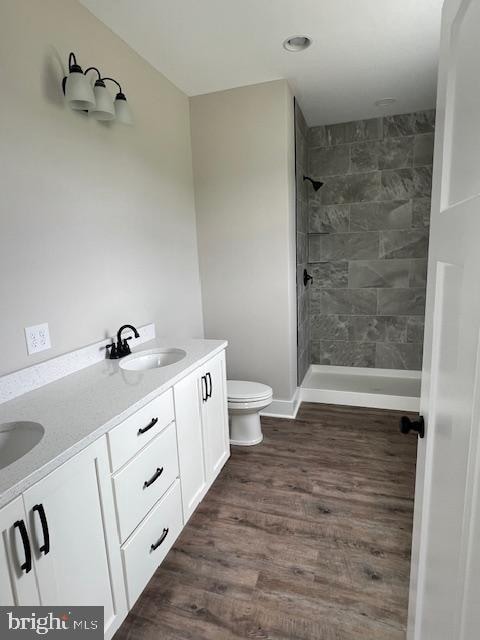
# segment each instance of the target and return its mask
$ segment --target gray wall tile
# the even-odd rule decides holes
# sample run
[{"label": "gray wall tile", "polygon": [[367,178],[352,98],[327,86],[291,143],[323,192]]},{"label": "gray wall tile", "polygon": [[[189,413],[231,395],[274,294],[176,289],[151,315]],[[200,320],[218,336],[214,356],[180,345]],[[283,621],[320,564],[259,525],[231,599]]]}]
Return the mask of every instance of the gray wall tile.
[{"label": "gray wall tile", "polygon": [[[377,304],[377,290],[365,289],[354,290],[350,289],[323,289],[313,290],[310,291],[310,308],[312,313],[357,315],[375,315]],[[416,315],[412,311],[411,315]]]},{"label": "gray wall tile", "polygon": [[348,283],[350,288],[356,288],[373,287],[377,288],[390,287],[396,287],[405,288],[409,286],[410,274],[410,263],[406,260],[382,260],[358,261],[349,261],[349,272]]},{"label": "gray wall tile", "polygon": [[422,366],[422,345],[411,343],[406,344],[396,343],[378,343],[376,346],[375,366],[379,368],[413,370],[421,370]]},{"label": "gray wall tile", "polygon": [[[311,167],[325,184],[317,193],[308,184],[305,188],[308,198],[309,268],[315,280],[308,290],[310,326],[300,328],[302,355],[308,350],[313,362],[349,366],[375,366],[385,368],[421,368],[431,186],[434,110],[314,128],[306,136]],[[303,347],[305,340],[311,340],[308,349]]]},{"label": "gray wall tile", "polygon": [[413,316],[418,315],[423,317],[425,309],[425,289],[378,289],[378,315],[400,316],[402,315]]},{"label": "gray wall tile", "polygon": [[409,137],[404,138],[386,138],[379,143],[379,169],[399,169],[412,166],[414,154],[414,139]]},{"label": "gray wall tile", "polygon": [[317,148],[311,149],[309,153],[308,168],[309,175],[315,178],[343,174],[348,172],[350,164],[350,148],[347,144],[342,146],[322,148]]},{"label": "gray wall tile", "polygon": [[350,205],[344,205],[340,204],[332,205],[323,205],[317,201],[311,201],[309,209],[309,233],[321,233],[344,232],[349,231],[350,221]]},{"label": "gray wall tile", "polygon": [[309,262],[324,261],[331,261],[349,259],[371,259],[378,258],[379,254],[379,236],[378,232],[367,232],[363,233],[345,233],[321,235],[310,235],[309,256]]},{"label": "gray wall tile", "polygon": [[407,342],[418,343],[423,343],[424,333],[424,318],[421,316],[415,316],[407,318]]},{"label": "gray wall tile", "polygon": [[312,343],[312,357],[316,363],[327,365],[346,366],[373,367],[375,364],[375,344],[349,342],[321,341]]},{"label": "gray wall tile", "polygon": [[309,148],[317,147],[321,147],[328,146],[328,142],[327,137],[326,130],[325,126],[321,125],[322,126],[310,127],[308,134],[308,142]]},{"label": "gray wall tile", "polygon": [[349,174],[341,176],[328,177],[324,179],[325,184],[318,193],[321,198],[323,204],[334,204],[375,201],[381,198],[381,172],[370,172],[368,173]]},{"label": "gray wall tile", "polygon": [[303,176],[306,172],[307,166],[308,142],[307,144],[308,128],[302,113],[297,103],[295,103],[295,149],[296,165],[295,169],[296,175],[296,221],[297,233],[296,237],[297,253],[296,257],[297,283],[297,382],[301,383],[309,365],[310,359],[310,347],[309,294],[303,285],[303,270],[306,266],[308,249],[308,215],[309,211],[308,202],[309,192],[306,185],[303,181]]},{"label": "gray wall tile", "polygon": [[384,318],[373,316],[350,316],[349,321],[345,315],[341,320],[348,323],[348,338],[350,341],[363,342],[371,342],[371,343],[385,340],[386,332],[386,323]]},{"label": "gray wall tile", "polygon": [[409,229],[407,230],[388,230],[380,232],[380,238],[379,253],[380,257],[389,259],[396,258],[425,258],[428,248],[428,232],[424,229]]},{"label": "gray wall tile", "polygon": [[382,171],[381,177],[382,189],[382,195],[380,199],[385,200],[392,200],[416,198],[429,196],[431,193],[431,167],[417,167]]},{"label": "gray wall tile", "polygon": [[332,146],[358,141],[381,139],[383,130],[383,123],[381,118],[375,118],[373,119],[363,120],[338,124],[330,125],[326,126],[326,131],[328,144]]},{"label": "gray wall tile", "polygon": [[349,324],[350,316],[326,315],[319,313],[315,313],[310,316],[310,335],[312,340],[341,340],[345,341],[349,339]]},{"label": "gray wall tile", "polygon": [[302,112],[297,102],[295,102],[295,125],[306,139],[309,133],[309,127],[308,127]]},{"label": "gray wall tile", "polygon": [[420,287],[426,287],[427,277],[427,259],[419,259],[410,261],[410,267],[409,286],[413,288]]},{"label": "gray wall tile", "polygon": [[338,288],[346,288],[348,285],[348,261],[336,261],[334,262],[318,263],[310,264],[308,268],[310,274],[313,278],[313,281],[310,285],[310,289],[316,289],[327,288],[331,289]]},{"label": "gray wall tile", "polygon": [[415,136],[414,152],[414,166],[432,165],[433,161],[434,137],[433,133],[432,133]]},{"label": "gray wall tile", "polygon": [[412,221],[412,202],[409,200],[403,201],[375,202],[354,204],[350,205],[350,231],[361,231],[391,229],[406,229],[411,227]]},{"label": "gray wall tile", "polygon": [[418,228],[425,228],[429,227],[430,222],[431,198],[421,198],[419,199],[414,199],[412,202],[412,226]]},{"label": "gray wall tile", "polygon": [[306,234],[297,232],[297,263],[302,264],[307,263],[308,241],[308,237]]},{"label": "gray wall tile", "polygon": [[407,342],[407,318],[402,316],[385,316],[384,318],[386,327],[385,336],[385,342]]},{"label": "gray wall tile", "polygon": [[435,110],[425,111],[384,117],[383,127],[384,137],[395,137],[408,136],[417,134],[430,133],[434,132],[435,118]]},{"label": "gray wall tile", "polygon": [[350,168],[351,172],[366,172],[378,170],[379,166],[379,149],[377,141],[370,141],[368,142],[356,143],[351,145],[351,164]]}]

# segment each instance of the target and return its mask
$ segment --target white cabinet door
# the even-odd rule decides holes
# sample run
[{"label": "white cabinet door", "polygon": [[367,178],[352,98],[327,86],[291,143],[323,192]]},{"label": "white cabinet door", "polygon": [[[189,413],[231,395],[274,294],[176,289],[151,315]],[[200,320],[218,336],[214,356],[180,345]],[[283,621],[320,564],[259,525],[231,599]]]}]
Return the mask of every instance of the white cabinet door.
[{"label": "white cabinet door", "polygon": [[95,605],[104,607],[105,625],[105,634],[108,639],[126,615],[126,601],[118,536],[115,525],[115,516],[109,470],[107,447],[105,436],[94,443],[25,492],[23,497],[30,530],[41,605]]},{"label": "white cabinet door", "polygon": [[31,544],[27,528],[23,502],[21,496],[4,507],[0,511],[0,606],[6,606],[35,605],[39,604],[39,599],[35,577]]},{"label": "white cabinet door", "polygon": [[184,520],[185,524],[205,494],[207,485],[201,415],[201,387],[202,381],[200,372],[196,371],[174,385],[174,392],[175,412],[181,484]]},{"label": "white cabinet door", "polygon": [[225,352],[221,352],[206,364],[203,369],[205,378],[205,393],[202,399],[202,421],[203,427],[207,481],[209,485],[213,482],[229,457],[230,451],[228,421],[227,394],[225,358]]}]

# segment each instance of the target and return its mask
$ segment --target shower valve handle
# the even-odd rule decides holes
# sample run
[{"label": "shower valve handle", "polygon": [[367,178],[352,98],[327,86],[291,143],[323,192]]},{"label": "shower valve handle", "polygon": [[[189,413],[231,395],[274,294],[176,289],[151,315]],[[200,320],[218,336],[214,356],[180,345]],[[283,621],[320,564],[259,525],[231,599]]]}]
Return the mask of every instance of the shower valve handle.
[{"label": "shower valve handle", "polygon": [[313,278],[307,271],[307,269],[304,269],[303,276],[303,280],[305,288],[307,286],[309,281],[311,281],[313,284]]}]

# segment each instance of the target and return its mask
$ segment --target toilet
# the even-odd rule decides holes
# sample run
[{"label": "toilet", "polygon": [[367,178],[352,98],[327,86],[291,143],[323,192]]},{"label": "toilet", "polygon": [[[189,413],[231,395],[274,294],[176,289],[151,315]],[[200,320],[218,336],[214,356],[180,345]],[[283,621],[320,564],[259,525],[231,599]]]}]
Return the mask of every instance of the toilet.
[{"label": "toilet", "polygon": [[230,429],[230,441],[231,445],[250,446],[255,445],[259,443],[263,440],[259,412],[271,404],[273,393],[272,388],[266,385],[256,382],[232,380],[227,380],[227,388],[228,406]]}]

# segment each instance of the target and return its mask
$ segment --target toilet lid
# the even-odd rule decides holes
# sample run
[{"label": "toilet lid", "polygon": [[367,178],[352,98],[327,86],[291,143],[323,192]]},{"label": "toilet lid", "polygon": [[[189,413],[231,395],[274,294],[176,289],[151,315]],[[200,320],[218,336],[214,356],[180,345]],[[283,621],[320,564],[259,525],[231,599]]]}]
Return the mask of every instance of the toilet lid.
[{"label": "toilet lid", "polygon": [[229,401],[237,401],[260,400],[272,395],[272,389],[267,385],[255,382],[246,381],[228,380],[227,383],[227,393]]}]

